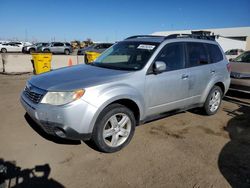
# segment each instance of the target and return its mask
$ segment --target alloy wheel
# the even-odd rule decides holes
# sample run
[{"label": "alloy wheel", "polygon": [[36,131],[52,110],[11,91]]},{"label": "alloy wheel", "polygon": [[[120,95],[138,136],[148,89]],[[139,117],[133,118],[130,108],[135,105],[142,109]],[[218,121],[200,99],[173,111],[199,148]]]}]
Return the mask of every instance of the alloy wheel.
[{"label": "alloy wheel", "polygon": [[105,124],[103,131],[103,137],[104,141],[108,146],[113,147],[117,147],[123,144],[128,138],[130,134],[131,130],[131,121],[129,117],[126,114],[122,113],[117,113],[110,117],[106,123]]}]

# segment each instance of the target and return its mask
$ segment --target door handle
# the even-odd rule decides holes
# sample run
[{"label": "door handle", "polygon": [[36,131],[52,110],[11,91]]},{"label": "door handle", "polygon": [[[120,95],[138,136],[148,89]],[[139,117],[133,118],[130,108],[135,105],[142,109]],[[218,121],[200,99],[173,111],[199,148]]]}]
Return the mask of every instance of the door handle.
[{"label": "door handle", "polygon": [[215,70],[210,70],[210,73],[213,74],[215,73]]},{"label": "door handle", "polygon": [[181,78],[184,80],[188,79],[189,75],[185,74],[183,74]]}]

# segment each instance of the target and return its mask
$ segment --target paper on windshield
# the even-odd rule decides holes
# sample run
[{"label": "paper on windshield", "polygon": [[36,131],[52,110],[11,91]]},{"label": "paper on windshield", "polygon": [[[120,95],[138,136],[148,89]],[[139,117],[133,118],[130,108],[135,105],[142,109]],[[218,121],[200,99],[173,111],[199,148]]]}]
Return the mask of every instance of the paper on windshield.
[{"label": "paper on windshield", "polygon": [[153,45],[140,44],[137,48],[138,49],[152,50],[156,47]]}]

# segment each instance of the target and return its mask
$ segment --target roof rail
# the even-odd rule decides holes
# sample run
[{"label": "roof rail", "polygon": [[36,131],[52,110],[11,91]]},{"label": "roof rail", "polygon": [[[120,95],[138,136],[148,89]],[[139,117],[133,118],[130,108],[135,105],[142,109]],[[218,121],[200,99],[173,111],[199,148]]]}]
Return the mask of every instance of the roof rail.
[{"label": "roof rail", "polygon": [[140,38],[149,38],[154,37],[152,38],[156,37],[154,38],[161,37],[163,38],[164,36],[150,35],[134,35],[136,36],[132,36],[125,39],[126,40],[127,39]]},{"label": "roof rail", "polygon": [[216,36],[214,35],[207,36],[207,35],[190,34],[189,34],[171,34],[173,35],[169,35],[164,38],[165,40],[168,39],[183,38],[190,38],[199,39],[208,40],[212,40],[214,41]]},{"label": "roof rail", "polygon": [[214,41],[216,37],[219,37],[216,35],[211,35],[195,34],[183,34],[179,33],[181,34],[172,34],[167,36],[151,35],[137,35],[126,38],[125,40],[129,39],[142,38],[156,38],[160,37],[164,39],[163,40],[171,39],[182,38],[190,38],[199,39],[208,40],[212,40]]}]

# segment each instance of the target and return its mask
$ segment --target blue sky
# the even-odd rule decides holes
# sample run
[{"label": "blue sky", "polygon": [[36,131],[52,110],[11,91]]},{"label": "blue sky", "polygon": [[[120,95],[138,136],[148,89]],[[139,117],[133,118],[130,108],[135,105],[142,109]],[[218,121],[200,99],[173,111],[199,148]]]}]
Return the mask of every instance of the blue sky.
[{"label": "blue sky", "polygon": [[183,1],[179,0],[170,1],[158,0],[151,1],[143,0],[70,0],[66,1],[60,0],[0,0],[0,40],[17,38],[20,40],[27,38],[30,40],[49,41],[53,38],[58,41],[83,40],[87,38],[91,38],[95,41],[113,41],[120,40],[130,35],[143,34],[149,34],[156,31],[192,29],[229,27],[250,26],[250,0],[239,0],[235,1],[223,0],[217,0],[201,1],[187,0]]}]

